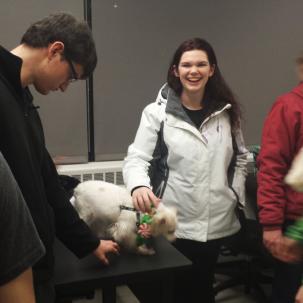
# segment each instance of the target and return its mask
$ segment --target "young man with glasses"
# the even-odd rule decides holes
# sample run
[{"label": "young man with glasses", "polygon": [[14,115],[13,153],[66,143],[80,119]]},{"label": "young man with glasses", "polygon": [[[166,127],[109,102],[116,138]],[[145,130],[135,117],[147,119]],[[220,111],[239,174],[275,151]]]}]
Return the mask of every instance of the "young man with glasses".
[{"label": "young man with glasses", "polygon": [[71,74],[70,72],[70,74],[69,83],[72,83],[78,80],[78,77],[75,69],[73,65],[72,61],[71,61],[68,59],[66,59],[70,67]]},{"label": "young man with glasses", "polygon": [[54,264],[53,255],[53,243],[55,235],[72,251],[79,257],[83,257],[90,253],[94,253],[103,263],[108,264],[107,252],[119,253],[117,244],[111,241],[99,240],[79,217],[71,205],[67,196],[60,184],[55,166],[45,146],[44,136],[39,115],[36,108],[33,104],[33,98],[28,87],[32,84],[39,93],[46,95],[51,91],[60,90],[64,92],[72,81],[87,78],[93,71],[97,62],[95,46],[90,29],[84,22],[79,21],[69,14],[61,13],[49,16],[31,25],[21,39],[21,44],[10,52],[0,46],[0,149],[10,168],[20,188],[31,214],[39,235],[46,249],[46,253],[33,268],[34,285],[37,302],[45,303],[54,302],[53,271]]}]

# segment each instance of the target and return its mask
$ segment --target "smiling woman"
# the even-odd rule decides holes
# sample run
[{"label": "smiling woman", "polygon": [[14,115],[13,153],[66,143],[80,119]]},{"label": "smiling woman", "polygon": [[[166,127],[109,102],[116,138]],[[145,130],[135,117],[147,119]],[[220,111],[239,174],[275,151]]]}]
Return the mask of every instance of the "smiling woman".
[{"label": "smiling woman", "polygon": [[[214,51],[208,42],[197,37],[183,42],[175,52],[168,71],[167,82],[160,90],[156,101],[144,109],[139,127],[134,142],[129,147],[123,170],[124,181],[131,193],[134,205],[142,211],[148,211],[151,205],[157,206],[160,198],[165,205],[177,208],[178,223],[175,247],[193,262],[193,267],[187,274],[177,275],[174,302],[195,302],[197,297],[202,297],[204,303],[215,303],[212,285],[214,277],[214,269],[222,240],[238,232],[240,227],[235,211],[238,203],[245,203],[244,190],[247,151],[244,145],[240,124],[240,110],[235,98],[221,75]],[[228,171],[232,173],[233,179],[228,179]],[[234,150],[237,150],[234,163]]]},{"label": "smiling woman", "polygon": [[[199,67],[200,75],[197,69],[196,72],[201,79],[201,88],[200,93],[204,90],[199,101],[202,107],[209,113],[216,111],[226,104],[230,104],[232,105],[228,113],[230,117],[231,126],[237,128],[241,118],[241,113],[239,105],[235,98],[233,93],[226,83],[222,75],[221,74],[216,55],[211,45],[206,40],[198,38],[194,38],[185,41],[179,46],[174,55],[169,67],[167,77],[167,83],[176,93],[182,100],[187,97],[187,90],[182,81],[182,77],[178,75],[178,71],[183,63],[190,66],[190,62],[184,62],[184,60],[196,60],[199,65],[204,65]],[[192,97],[188,99],[192,101]],[[198,100],[194,99],[196,103]]]},{"label": "smiling woman", "polygon": [[175,76],[179,78],[183,88],[181,96],[182,104],[190,109],[201,109],[202,107],[201,101],[204,95],[206,83],[207,83],[209,78],[213,75],[215,67],[214,65],[211,66],[208,60],[207,52],[200,50],[192,50],[184,53],[181,58],[178,66],[174,66],[174,70]]}]

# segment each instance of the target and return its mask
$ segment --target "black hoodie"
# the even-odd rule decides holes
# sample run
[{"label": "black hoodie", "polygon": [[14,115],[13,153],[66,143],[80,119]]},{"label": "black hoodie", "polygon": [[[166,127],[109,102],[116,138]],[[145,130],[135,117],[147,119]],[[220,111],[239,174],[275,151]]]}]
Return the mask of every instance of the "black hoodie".
[{"label": "black hoodie", "polygon": [[33,98],[28,88],[23,89],[20,80],[20,75],[22,60],[0,46],[0,150],[7,161],[21,190],[30,211],[40,237],[46,249],[46,254],[33,268],[35,281],[50,279],[53,274],[53,244],[55,235],[71,250],[79,257],[83,257],[98,247],[99,240],[79,217],[77,213],[69,202],[68,196],[60,184],[56,168],[45,146],[43,129],[37,109],[32,103]]}]

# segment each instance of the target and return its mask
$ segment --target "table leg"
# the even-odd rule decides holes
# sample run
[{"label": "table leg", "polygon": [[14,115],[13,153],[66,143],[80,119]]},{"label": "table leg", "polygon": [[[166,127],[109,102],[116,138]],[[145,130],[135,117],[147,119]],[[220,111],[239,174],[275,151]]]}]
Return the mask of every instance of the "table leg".
[{"label": "table leg", "polygon": [[108,286],[103,288],[102,289],[102,295],[103,303],[116,303],[116,290],[115,286]]},{"label": "table leg", "polygon": [[161,283],[161,302],[164,303],[173,303],[174,285],[173,273],[171,272],[172,273],[168,273],[162,276]]}]

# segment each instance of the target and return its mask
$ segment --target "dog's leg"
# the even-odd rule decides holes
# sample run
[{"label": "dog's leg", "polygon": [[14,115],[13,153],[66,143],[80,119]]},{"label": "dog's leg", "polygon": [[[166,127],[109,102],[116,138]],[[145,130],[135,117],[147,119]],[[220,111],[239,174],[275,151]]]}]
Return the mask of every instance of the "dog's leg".
[{"label": "dog's leg", "polygon": [[137,253],[143,255],[153,255],[155,254],[155,250],[152,248],[148,247],[144,244],[138,247],[137,248]]},{"label": "dog's leg", "polygon": [[136,231],[128,222],[120,221],[111,226],[109,229],[109,233],[114,240],[122,246],[129,250],[134,251],[136,250]]},{"label": "dog's leg", "polygon": [[76,210],[78,213],[80,218],[83,220],[90,226],[93,221],[94,218],[93,211],[90,205],[81,199],[78,199],[74,197],[73,201],[73,205]]}]

